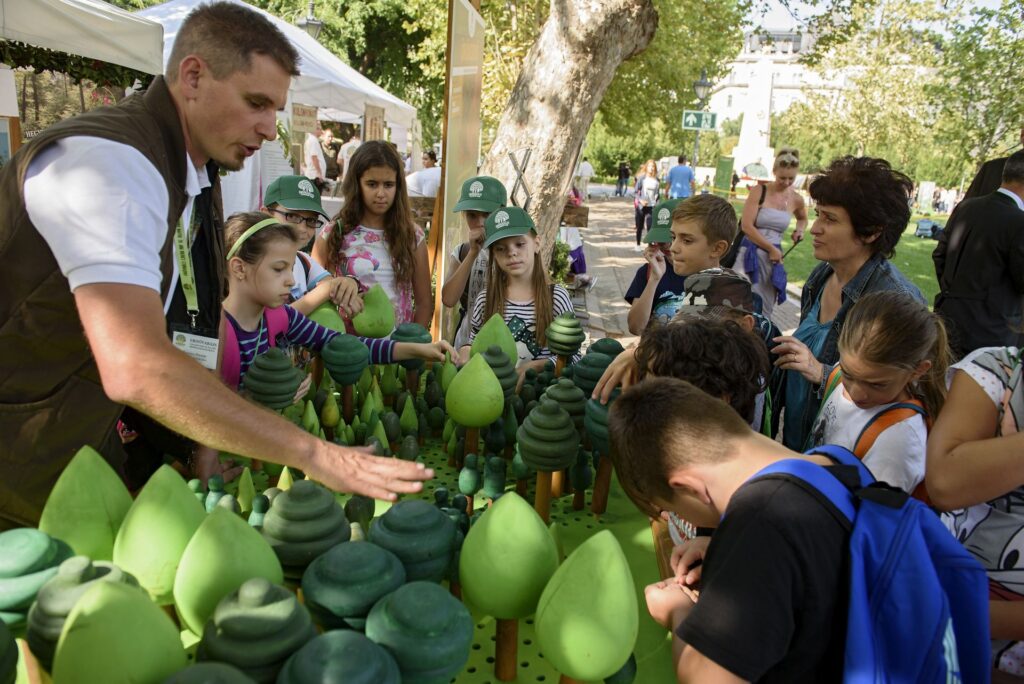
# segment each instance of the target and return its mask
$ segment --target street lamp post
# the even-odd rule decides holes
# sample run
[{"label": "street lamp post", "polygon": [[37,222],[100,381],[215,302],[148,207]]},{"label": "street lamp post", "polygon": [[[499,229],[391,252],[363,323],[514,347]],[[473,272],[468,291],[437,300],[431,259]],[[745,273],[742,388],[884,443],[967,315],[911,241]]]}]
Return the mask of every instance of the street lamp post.
[{"label": "street lamp post", "polygon": [[308,13],[305,18],[301,18],[295,23],[298,27],[304,30],[316,41],[323,27],[323,22],[317,19],[314,14],[314,4],[315,0],[309,0]]},{"label": "street lamp post", "polygon": [[[706,69],[702,69],[700,79],[693,83],[694,91],[698,99],[698,110],[703,112],[705,102],[707,97],[713,84],[707,78]],[[699,150],[699,143],[700,129],[695,130],[695,140],[692,164],[693,168],[696,169]]]}]

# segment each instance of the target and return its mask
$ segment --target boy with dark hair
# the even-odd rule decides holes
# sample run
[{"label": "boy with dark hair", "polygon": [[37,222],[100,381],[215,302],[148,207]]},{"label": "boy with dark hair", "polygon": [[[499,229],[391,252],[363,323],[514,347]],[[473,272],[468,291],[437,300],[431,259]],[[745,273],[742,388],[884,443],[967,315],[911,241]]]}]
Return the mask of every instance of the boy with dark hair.
[{"label": "boy with dark hair", "polygon": [[729,249],[737,229],[736,211],[728,201],[713,195],[699,195],[673,204],[672,200],[658,204],[653,213],[655,224],[649,232],[647,240],[653,244],[671,243],[667,254],[661,249],[648,248],[644,253],[649,263],[639,269],[624,298],[632,305],[627,319],[630,332],[639,336],[653,318],[665,322],[674,316],[682,302],[683,290],[679,285],[661,287],[668,270],[665,265],[670,265],[673,274],[682,278],[706,269],[719,268],[720,260]]},{"label": "boy with dark hair", "polygon": [[806,458],[833,469],[831,461],[823,456],[804,457],[753,431],[729,405],[676,378],[650,378],[624,391],[613,403],[609,415],[612,460],[623,488],[639,508],[655,517],[673,511],[697,526],[719,526],[702,556],[699,601],[693,583],[698,574],[687,567],[676,567],[677,577],[646,587],[647,606],[653,618],[674,633],[675,668],[679,682],[829,682],[842,680],[848,590],[849,528],[831,506],[805,487],[784,476],[770,476],[747,482],[764,467],[788,458]]}]

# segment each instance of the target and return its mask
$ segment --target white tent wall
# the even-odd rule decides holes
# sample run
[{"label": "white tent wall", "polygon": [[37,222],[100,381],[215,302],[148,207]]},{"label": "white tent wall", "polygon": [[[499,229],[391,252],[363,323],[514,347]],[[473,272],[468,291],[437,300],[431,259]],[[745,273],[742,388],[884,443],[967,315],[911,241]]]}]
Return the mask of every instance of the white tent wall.
[{"label": "white tent wall", "polygon": [[[275,16],[237,0],[232,0],[264,15],[280,29],[300,54],[300,75],[292,80],[290,96],[293,102],[325,108],[334,108],[344,112],[363,113],[367,104],[385,108],[385,122],[399,124],[409,129],[416,117],[415,108],[386,91],[346,64],[301,29]],[[199,4],[197,0],[173,0],[138,11],[137,15],[159,22],[164,27],[164,60],[168,57],[181,22]]]},{"label": "white tent wall", "polygon": [[[389,127],[411,129],[416,121],[416,109],[388,92],[351,68],[301,29],[273,15],[238,0],[231,0],[263,14],[279,28],[300,54],[300,75],[292,79],[288,111],[292,102],[314,106],[322,110],[333,110],[342,116],[353,116],[358,123],[367,104],[384,108],[386,122]],[[267,143],[260,152],[247,160],[242,170],[222,177],[225,216],[240,211],[251,211],[258,207],[268,184],[287,171],[281,161],[281,147]],[[137,12],[136,16],[144,17],[162,24],[164,33],[163,58],[168,58],[180,25],[188,14],[199,4],[198,0],[171,0]],[[278,116],[287,123],[290,116],[284,112]]]},{"label": "white tent wall", "polygon": [[99,0],[0,0],[0,37],[44,48],[96,59],[153,74],[163,73],[163,60],[161,53],[163,29],[159,23],[117,8]]}]

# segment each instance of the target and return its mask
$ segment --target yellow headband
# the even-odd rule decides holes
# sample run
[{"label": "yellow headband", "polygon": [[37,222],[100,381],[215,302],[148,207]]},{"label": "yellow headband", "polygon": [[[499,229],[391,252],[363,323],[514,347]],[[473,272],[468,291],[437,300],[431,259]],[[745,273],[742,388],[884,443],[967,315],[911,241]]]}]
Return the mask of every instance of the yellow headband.
[{"label": "yellow headband", "polygon": [[276,219],[272,218],[268,218],[258,222],[249,228],[241,235],[228,252],[226,259],[229,260],[235,256],[240,249],[243,243],[250,237],[261,229],[271,225],[276,225],[281,222]]}]

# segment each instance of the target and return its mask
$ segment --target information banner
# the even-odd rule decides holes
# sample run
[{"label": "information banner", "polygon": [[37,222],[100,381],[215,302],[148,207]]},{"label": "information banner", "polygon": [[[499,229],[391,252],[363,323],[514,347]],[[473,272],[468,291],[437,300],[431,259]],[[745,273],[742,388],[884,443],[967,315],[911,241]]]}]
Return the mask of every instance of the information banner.
[{"label": "information banner", "polygon": [[364,140],[385,140],[385,135],[384,127],[385,123],[385,112],[384,108],[367,104],[365,105],[364,124],[363,130],[364,134]]},{"label": "information banner", "polygon": [[314,133],[317,127],[317,117],[318,109],[314,106],[293,103],[292,108],[292,118],[291,123],[293,136],[293,140],[300,140],[305,136],[300,136],[296,134]]}]

